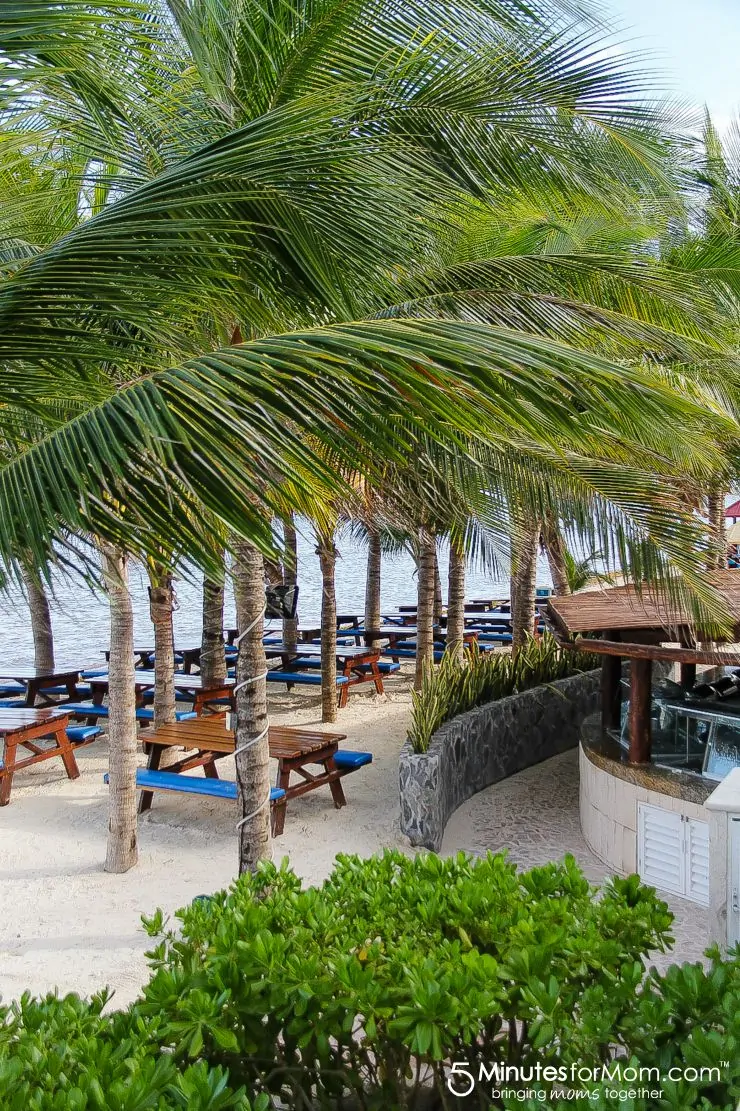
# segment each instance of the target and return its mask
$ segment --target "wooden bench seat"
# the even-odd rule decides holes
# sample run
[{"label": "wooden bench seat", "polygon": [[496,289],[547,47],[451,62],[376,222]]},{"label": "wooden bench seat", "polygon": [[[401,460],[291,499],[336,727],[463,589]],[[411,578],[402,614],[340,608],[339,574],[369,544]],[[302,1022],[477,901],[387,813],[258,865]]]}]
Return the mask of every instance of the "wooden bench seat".
[{"label": "wooden bench seat", "polygon": [[[138,768],[136,778],[137,787],[149,791],[159,790],[232,800],[236,800],[238,796],[237,784],[232,781],[203,777],[199,777],[145,768]],[[275,809],[279,807],[284,810],[286,792],[280,788],[272,787],[270,791],[271,821],[273,836],[282,831],[282,823],[276,823]],[[104,777],[105,783],[110,782],[107,772]],[[276,825],[281,827],[276,831]]]},{"label": "wooden bench seat", "polygon": [[[320,685],[322,680],[320,675],[309,672],[289,672],[278,670],[268,671],[267,678],[268,681],[276,681],[299,684],[316,685]],[[336,676],[336,685],[340,687],[348,684],[349,679],[345,676]]]},{"label": "wooden bench seat", "polygon": [[[109,716],[109,707],[105,705],[99,705],[91,703],[67,703],[62,705],[65,711],[76,717],[93,718]],[[150,707],[139,707],[135,711],[137,719],[141,721],[153,721],[155,711]],[[181,721],[194,719],[198,715],[193,711],[176,711],[176,720]]]}]

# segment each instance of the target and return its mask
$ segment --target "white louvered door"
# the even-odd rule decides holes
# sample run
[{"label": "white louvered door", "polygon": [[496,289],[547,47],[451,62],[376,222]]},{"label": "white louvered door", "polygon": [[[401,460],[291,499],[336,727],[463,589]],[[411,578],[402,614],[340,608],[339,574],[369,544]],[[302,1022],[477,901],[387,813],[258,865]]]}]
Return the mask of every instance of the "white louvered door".
[{"label": "white louvered door", "polygon": [[685,874],[683,838],[683,824],[681,815],[646,804],[640,803],[638,807],[638,873],[644,882],[661,890],[683,895]]},{"label": "white louvered door", "polygon": [[638,806],[638,872],[642,880],[659,890],[674,893],[706,906],[709,901],[709,849],[708,824],[640,802]]},{"label": "white louvered door", "polygon": [[740,818],[734,817],[729,820],[729,869],[727,899],[728,938],[728,948],[740,943]]},{"label": "white louvered door", "polygon": [[686,897],[704,906],[709,906],[709,840],[708,823],[688,818],[685,822],[686,852]]}]

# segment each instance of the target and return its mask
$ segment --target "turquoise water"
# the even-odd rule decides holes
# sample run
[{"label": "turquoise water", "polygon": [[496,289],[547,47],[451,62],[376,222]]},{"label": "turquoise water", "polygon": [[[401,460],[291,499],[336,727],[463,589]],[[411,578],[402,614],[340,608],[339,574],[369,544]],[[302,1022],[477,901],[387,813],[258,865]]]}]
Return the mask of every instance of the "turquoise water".
[{"label": "turquoise water", "polygon": [[[57,662],[77,665],[99,662],[109,642],[109,614],[105,597],[93,593],[81,584],[64,582],[59,585],[53,604],[53,622]],[[340,553],[337,565],[337,603],[340,612],[363,612],[366,558],[364,549],[353,539],[340,537],[337,545]],[[0,665],[33,663],[33,649],[27,611],[23,597],[16,593],[1,600],[3,644],[0,654]],[[304,622],[316,623],[320,612],[321,588],[319,565],[312,536],[306,531],[299,539],[299,616]],[[384,609],[392,611],[400,605],[416,602],[416,580],[413,560],[406,554],[383,559],[382,600]],[[176,644],[185,648],[200,643],[201,599],[198,584],[182,580],[177,583],[177,608],[174,615]],[[141,568],[134,566],[131,571],[131,587],[135,616],[135,637],[138,644],[145,646],[153,643],[145,576]],[[496,578],[473,567],[468,570],[467,598],[508,596],[508,582],[504,574]],[[236,623],[232,592],[227,589],[226,624],[231,627]],[[550,581],[545,560],[540,560],[538,582],[547,586]],[[447,551],[444,547],[440,553],[440,568],[446,594]]]}]

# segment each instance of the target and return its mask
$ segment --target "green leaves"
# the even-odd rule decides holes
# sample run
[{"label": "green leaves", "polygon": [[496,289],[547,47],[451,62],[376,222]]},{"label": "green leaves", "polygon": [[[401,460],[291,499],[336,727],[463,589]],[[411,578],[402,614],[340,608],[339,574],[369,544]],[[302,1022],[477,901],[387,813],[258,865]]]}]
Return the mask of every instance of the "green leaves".
[{"label": "green leaves", "polygon": [[[329,1111],[341,1090],[360,1091],[368,1108],[398,1108],[422,1093],[431,1081],[442,1089],[452,1061],[468,1061],[481,1102],[487,1093],[480,1066],[563,1062],[597,1059],[602,1046],[589,1024],[591,993],[602,993],[601,1011],[620,1016],[634,1001],[641,956],[662,937],[664,907],[650,890],[642,889],[644,915],[638,928],[617,888],[608,888],[600,901],[572,859],[519,875],[503,856],[472,860],[463,854],[444,860],[431,853],[412,858],[391,850],[367,861],[341,855],[323,887],[297,890],[295,878],[266,864],[256,876],[244,876],[209,908],[191,906],[180,913],[181,930],[163,936],[167,959],[158,965],[140,1008],[144,1015],[167,1015],[164,1037],[177,1059],[188,1055],[193,993],[197,995],[205,1059],[228,1065],[232,1079],[267,1090],[289,1108],[300,1108],[306,1092],[315,1111]],[[225,1054],[217,1031],[228,1025],[235,1031],[240,1049]],[[204,989],[215,1006],[209,1018]]]},{"label": "green leaves", "polygon": [[0,1010],[0,1083],[4,1108],[8,1111],[176,1111],[267,1111],[264,1099],[251,1104],[243,1089],[237,1091],[229,1087],[227,1073],[202,1061],[180,1069],[169,1055],[160,1052],[158,1021],[145,1021],[131,1008],[126,1012],[100,1013],[107,999],[104,994],[86,1002],[73,995],[33,1000],[26,994],[19,1003]]},{"label": "green leaves", "polygon": [[[43,565],[61,528],[92,532],[137,551],[156,553],[159,546],[207,563],[213,552],[201,506],[264,548],[273,546],[268,518],[292,495],[298,508],[321,493],[351,499],[354,490],[345,475],[359,473],[381,485],[390,463],[407,464],[432,441],[443,455],[465,452],[472,443],[493,444],[502,455],[520,446],[523,437],[561,455],[564,441],[586,448],[610,432],[632,439],[635,429],[674,456],[683,442],[697,450],[692,404],[674,395],[639,369],[620,367],[547,341],[468,324],[424,321],[376,321],[318,329],[257,340],[190,361],[181,368],[141,379],[46,435],[0,468],[0,559],[12,566],[15,552],[25,549]],[[0,393],[9,408],[0,411],[0,427],[21,402],[37,405],[37,376],[5,375]],[[676,532],[676,514],[661,501],[651,512]],[[683,555],[688,569],[695,557],[690,550]],[[668,411],[676,418],[669,428],[664,421]],[[645,450],[635,443],[631,454]]]},{"label": "green leaves", "polygon": [[455,657],[445,653],[439,668],[427,670],[420,691],[412,691],[412,714],[408,737],[415,753],[426,752],[433,735],[445,722],[462,713],[489,702],[584,671],[601,666],[599,657],[562,651],[549,633],[537,640],[531,639],[515,655],[481,652],[476,643],[466,647],[464,662],[460,663]]}]

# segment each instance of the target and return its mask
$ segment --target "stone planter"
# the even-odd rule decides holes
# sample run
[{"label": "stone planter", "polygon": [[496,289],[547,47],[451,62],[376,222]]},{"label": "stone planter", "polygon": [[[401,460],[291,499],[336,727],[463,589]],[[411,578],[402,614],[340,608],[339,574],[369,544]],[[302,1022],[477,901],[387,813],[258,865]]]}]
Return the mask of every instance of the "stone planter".
[{"label": "stone planter", "polygon": [[441,846],[445,827],[450,816],[462,803],[484,788],[577,745],[581,723],[600,706],[600,671],[596,670],[557,681],[478,707],[447,722],[432,736],[428,752],[416,755],[407,741],[402,748],[400,760],[400,794],[401,828],[412,844],[438,851]]}]

